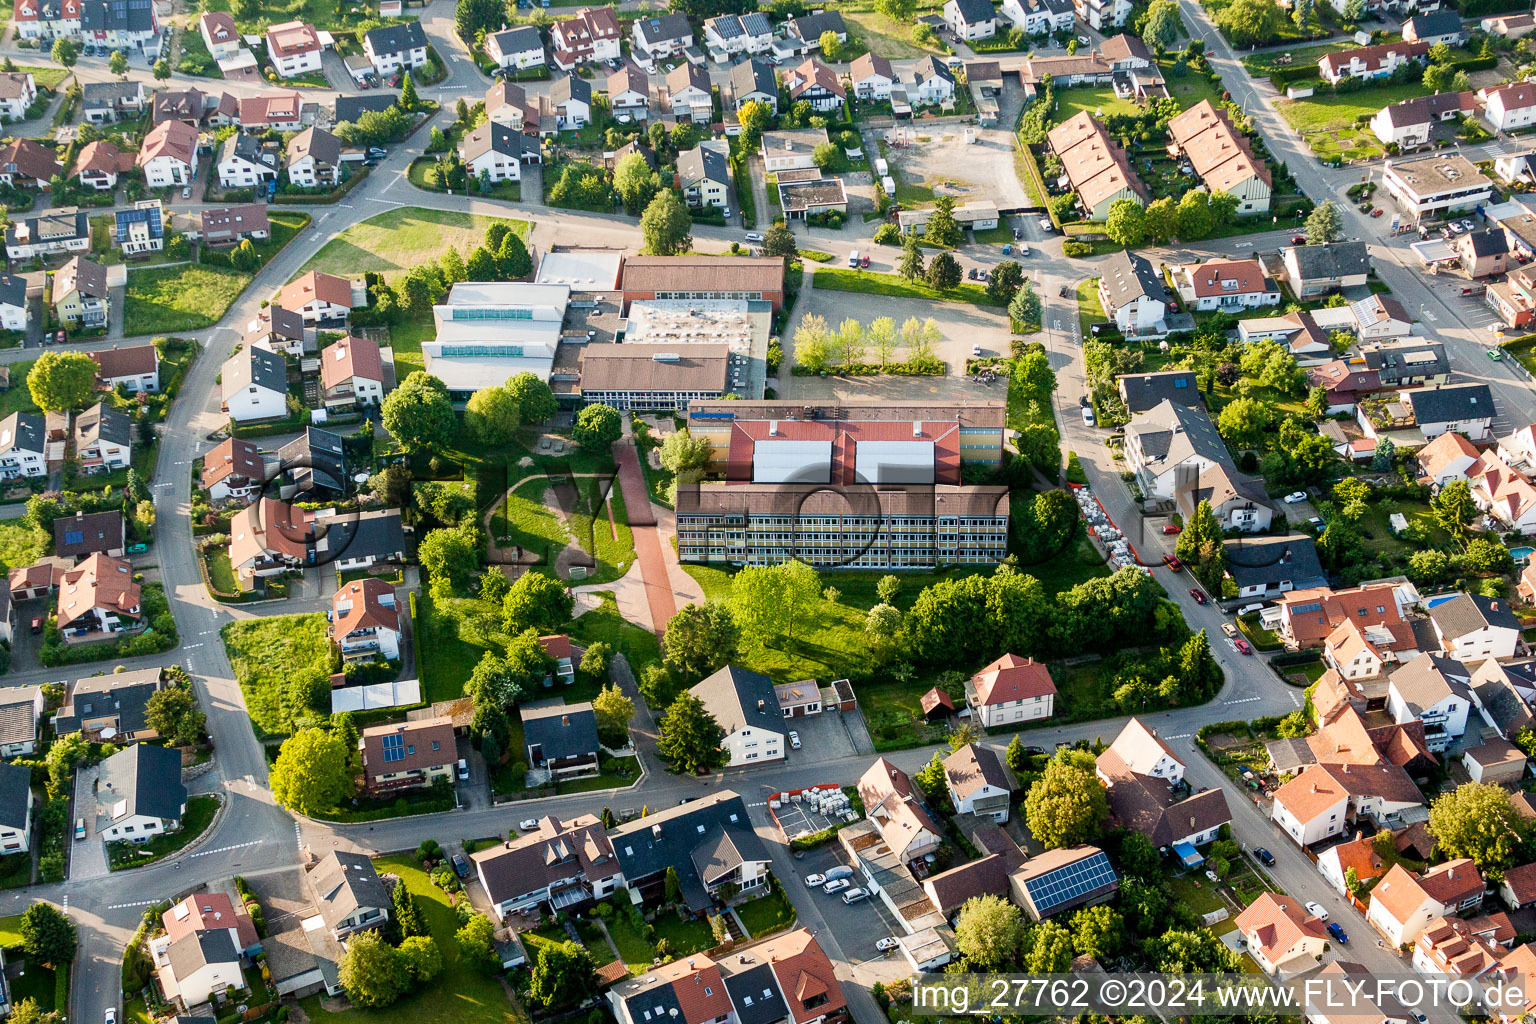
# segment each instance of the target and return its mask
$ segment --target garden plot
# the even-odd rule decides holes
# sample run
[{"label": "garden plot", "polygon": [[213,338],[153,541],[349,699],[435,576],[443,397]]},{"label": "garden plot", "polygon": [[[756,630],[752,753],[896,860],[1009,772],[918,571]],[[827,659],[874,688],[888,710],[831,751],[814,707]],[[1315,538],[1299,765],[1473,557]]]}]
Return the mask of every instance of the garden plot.
[{"label": "garden plot", "polygon": [[[975,200],[990,200],[1003,209],[1026,207],[1033,205],[1015,173],[1012,135],[1006,131],[970,128],[971,141],[967,143],[967,127],[960,125],[918,125],[904,129],[907,145],[892,144],[885,148],[888,159],[898,173],[898,199],[905,205],[924,204],[939,195],[950,195],[959,204]],[[963,168],[963,178],[955,176],[955,168]]]}]

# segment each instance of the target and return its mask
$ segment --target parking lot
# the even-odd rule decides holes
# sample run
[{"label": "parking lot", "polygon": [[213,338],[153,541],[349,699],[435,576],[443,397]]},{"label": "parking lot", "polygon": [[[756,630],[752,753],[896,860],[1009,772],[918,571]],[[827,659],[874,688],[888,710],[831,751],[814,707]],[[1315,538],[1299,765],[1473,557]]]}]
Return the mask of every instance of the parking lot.
[{"label": "parking lot", "polygon": [[[826,894],[817,890],[809,894],[816,902],[830,929],[837,937],[845,956],[854,963],[891,956],[900,957],[900,952],[882,953],[874,945],[880,938],[905,934],[887,908],[877,895],[850,905],[845,905],[840,894]],[[783,880],[786,886],[804,886],[804,877],[813,874],[825,874],[828,870],[844,864],[841,847],[836,842],[805,852],[804,857],[795,862],[797,878]],[[857,875],[851,880],[858,886],[861,880]]]}]

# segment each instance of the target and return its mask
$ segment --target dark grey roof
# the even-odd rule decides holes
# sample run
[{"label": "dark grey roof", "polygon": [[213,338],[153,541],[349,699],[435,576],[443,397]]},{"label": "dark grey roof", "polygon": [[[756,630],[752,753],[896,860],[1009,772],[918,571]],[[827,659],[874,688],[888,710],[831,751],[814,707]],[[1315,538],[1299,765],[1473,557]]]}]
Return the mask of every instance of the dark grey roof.
[{"label": "dark grey roof", "polygon": [[104,553],[124,547],[124,519],[121,510],[111,510],[87,514],[79,511],[73,516],[62,516],[53,521],[53,531],[56,555],[68,557],[80,557],[98,552]]},{"label": "dark grey roof", "polygon": [[846,35],[846,26],[840,12],[834,10],[815,13],[792,19],[787,23],[791,33],[804,40],[816,42],[825,31],[833,31],[841,35]]},{"label": "dark grey roof", "polygon": [[113,822],[140,815],[167,820],[179,820],[189,795],[181,779],[181,754],[175,749],[139,743],[135,744],[112,755],[101,762],[97,787],[98,794],[112,794],[125,802],[124,813],[111,815]]},{"label": "dark grey roof", "polygon": [[1461,20],[1457,12],[1449,9],[1442,9],[1430,12],[1418,14],[1408,20],[1404,25],[1405,31],[1410,25],[1419,39],[1427,37],[1461,32],[1463,28]]},{"label": "dark grey roof", "polygon": [[637,19],[634,23],[642,38],[648,45],[677,39],[692,39],[692,29],[687,17],[680,13],[669,13],[653,17]]},{"label": "dark grey roof", "polygon": [[170,944],[167,950],[168,959],[174,975],[178,979],[187,979],[205,966],[215,964],[238,963],[240,955],[227,928],[214,929],[201,929],[184,935]]},{"label": "dark grey roof", "polygon": [[1486,384],[1469,383],[1441,387],[1416,389],[1404,394],[1413,409],[1417,423],[1421,428],[1426,424],[1459,422],[1494,417],[1495,410],[1490,388]]},{"label": "dark grey roof", "polygon": [[718,850],[721,839],[713,834],[717,828],[728,834],[736,855],[748,860],[768,860],[768,854],[752,826],[743,799],[732,790],[721,790],[701,799],[624,823],[610,832],[609,837],[626,879],[631,884],[637,884],[672,867],[676,867],[684,896],[690,909],[701,911],[711,904],[693,860],[694,852],[702,845],[711,850]]},{"label": "dark grey roof", "polygon": [[540,748],[541,759],[552,760],[596,754],[600,748],[593,707],[589,701],[570,705],[526,706],[521,709],[525,745]]},{"label": "dark grey roof", "polygon": [[568,75],[553,82],[550,87],[549,96],[551,104],[556,106],[572,99],[585,103],[590,104],[592,99],[592,92],[590,83],[576,75]]},{"label": "dark grey roof", "polygon": [[674,990],[673,983],[664,981],[624,998],[629,1018],[634,1021],[686,1021],[681,1004]]},{"label": "dark grey roof", "polygon": [[1101,266],[1101,278],[1112,303],[1116,309],[1145,295],[1161,301],[1164,294],[1163,282],[1154,271],[1150,262],[1144,257],[1123,250],[1111,255]]},{"label": "dark grey roof", "polygon": [[1495,256],[1509,253],[1509,247],[1506,234],[1500,227],[1473,232],[1465,236],[1475,257]]},{"label": "dark grey roof", "polygon": [[773,1024],[789,1018],[789,1013],[770,963],[760,962],[744,970],[724,976],[724,982],[740,1024]]},{"label": "dark grey roof", "polygon": [[359,908],[387,910],[390,906],[389,895],[370,859],[365,855],[352,852],[333,851],[309,870],[308,879],[314,891],[316,905],[322,918],[331,929]]},{"label": "dark grey roof", "polygon": [[741,15],[740,22],[743,32],[749,36],[755,36],[772,33],[772,26],[766,15],[758,11],[752,11]]},{"label": "dark grey roof", "polygon": [[0,452],[16,449],[27,452],[44,453],[44,419],[40,415],[25,413],[14,413],[0,421]]},{"label": "dark grey roof", "polygon": [[961,20],[967,24],[979,24],[997,17],[996,11],[989,0],[953,0],[957,5]]},{"label": "dark grey roof", "polygon": [[0,767],[0,825],[25,831],[28,821],[28,810],[31,781],[31,770],[24,766],[4,762]]},{"label": "dark grey roof", "polygon": [[[955,79],[946,64],[934,56],[930,55],[920,60],[914,67],[913,70],[918,82],[937,77],[954,84]],[[988,0],[982,0],[985,4]]]},{"label": "dark grey roof", "polygon": [[690,692],[699,698],[727,735],[749,726],[783,735],[785,730],[773,681],[767,676],[732,665],[727,665],[690,688]]},{"label": "dark grey roof", "polygon": [[730,82],[733,94],[738,99],[758,91],[775,98],[777,93],[777,85],[772,67],[767,63],[756,58],[750,58],[732,66],[730,70]]},{"label": "dark grey roof", "polygon": [[[90,234],[88,213],[82,209],[73,213],[65,211],[48,211],[29,218],[24,218],[22,222],[28,227],[33,244],[37,244],[39,240],[61,243],[66,240],[66,236],[58,232],[67,225],[71,226],[70,238],[87,238]],[[17,226],[14,222],[6,228],[6,245],[18,245],[16,232]],[[48,230],[41,229],[46,222]]]},{"label": "dark grey roof", "polygon": [[240,132],[229,137],[225,142],[220,152],[220,161],[237,158],[275,170],[279,163],[279,155],[276,149],[263,145],[258,135]]},{"label": "dark grey roof", "polygon": [[728,40],[742,36],[744,32],[740,17],[728,14],[707,19],[706,28],[712,29],[720,38]]},{"label": "dark grey roof", "polygon": [[26,304],[26,280],[18,275],[8,273],[0,274],[0,303],[25,308]]},{"label": "dark grey roof", "polygon": [[87,108],[114,106],[123,102],[136,101],[141,97],[142,84],[135,81],[114,81],[88,83],[83,86],[82,104]]},{"label": "dark grey roof", "polygon": [[396,105],[396,96],[387,92],[367,95],[338,96],[335,102],[335,114],[336,122],[355,122],[365,112],[380,112]]},{"label": "dark grey roof", "polygon": [[400,509],[384,509],[359,513],[355,519],[343,515],[336,518],[341,521],[324,527],[324,533],[313,544],[317,564],[328,564],[332,561],[372,556],[376,560],[390,561],[401,557],[406,549]]},{"label": "dark grey roof", "polygon": [[418,20],[413,20],[372,29],[365,33],[366,40],[375,54],[398,54],[427,46],[427,40],[423,29]]},{"label": "dark grey roof", "polygon": [[461,158],[467,163],[488,152],[494,152],[521,160],[526,156],[539,151],[539,144],[537,140],[498,121],[487,121],[465,137],[461,143]]},{"label": "dark grey roof", "polygon": [[538,29],[530,25],[520,25],[492,34],[498,46],[503,53],[517,53],[542,48],[542,37]]},{"label": "dark grey roof", "polygon": [[131,446],[132,425],[127,416],[105,403],[97,404],[77,414],[75,428],[77,447],[91,444],[99,440],[126,447]]},{"label": "dark grey roof", "polygon": [[[1382,384],[1389,385],[1410,377],[1429,377],[1448,373],[1450,368],[1449,361],[1443,344],[1423,339],[1405,338],[1400,341],[1364,348],[1363,353],[1368,368],[1377,372]],[[1433,360],[1409,362],[1409,356],[1432,355]]]},{"label": "dark grey roof", "polygon": [[282,394],[287,394],[287,365],[284,357],[280,354],[252,347],[236,354],[223,367],[226,388],[231,385],[231,373],[233,373],[233,390],[254,384]]},{"label": "dark grey roof", "polygon": [[680,154],[677,159],[677,169],[680,182],[684,188],[703,181],[713,181],[728,187],[730,183],[726,156],[716,148],[700,146]]},{"label": "dark grey roof", "polygon": [[84,678],[75,681],[67,687],[64,705],[57,712],[54,719],[55,733],[60,736],[79,731],[81,720],[115,716],[118,720],[118,731],[122,733],[136,733],[147,728],[145,712],[149,698],[161,687],[161,669],[152,669]]},{"label": "dark grey roof", "polygon": [[287,156],[291,164],[308,156],[313,158],[320,164],[334,167],[340,164],[342,145],[340,138],[322,128],[311,126],[298,134],[288,143]]},{"label": "dark grey roof", "polygon": [[302,342],[307,334],[302,314],[278,305],[272,305],[267,308],[271,333],[281,338]]},{"label": "dark grey roof", "polygon": [[105,32],[118,31],[145,33],[151,32],[155,26],[153,7],[154,0],[84,0],[82,7],[82,28],[87,31]]},{"label": "dark grey roof", "polygon": [[1366,242],[1349,241],[1319,245],[1305,245],[1292,247],[1298,269],[1303,279],[1338,278],[1369,273],[1370,265]]},{"label": "dark grey roof", "polygon": [[1514,615],[1507,600],[1487,597],[1476,594],[1462,593],[1453,599],[1436,605],[1427,612],[1446,639],[1454,639],[1488,626],[1512,629],[1518,631],[1520,627],[1519,619]]},{"label": "dark grey roof", "polygon": [[1138,415],[1125,426],[1126,434],[1136,434],[1145,464],[1158,474],[1185,463],[1194,455],[1222,465],[1230,465],[1230,457],[1215,425],[1203,408],[1175,404],[1172,400],[1166,400]]},{"label": "dark grey roof", "polygon": [[1292,534],[1284,536],[1227,540],[1222,542],[1228,557],[1228,572],[1240,588],[1264,585],[1274,587],[1285,581],[1291,581],[1295,589],[1326,585],[1326,577],[1319,562],[1313,538],[1304,535]]},{"label": "dark grey roof", "polygon": [[1527,703],[1520,695],[1510,676],[1514,676],[1523,686],[1532,686],[1531,663],[1525,663],[1517,673],[1513,665],[1501,666],[1507,674],[1471,687],[1476,701],[1489,717],[1500,734],[1507,738],[1513,737],[1523,729],[1531,727],[1536,722]]},{"label": "dark grey roof", "polygon": [[1193,408],[1203,408],[1204,401],[1199,389],[1195,372],[1191,370],[1171,370],[1159,372],[1121,375],[1118,379],[1119,389],[1128,411],[1133,415],[1155,407],[1165,400]]},{"label": "dark grey roof", "polygon": [[348,490],[347,467],[343,440],[339,435],[319,428],[307,427],[301,435],[280,448],[278,454],[280,472],[284,473],[304,491],[324,488],[342,495]]}]

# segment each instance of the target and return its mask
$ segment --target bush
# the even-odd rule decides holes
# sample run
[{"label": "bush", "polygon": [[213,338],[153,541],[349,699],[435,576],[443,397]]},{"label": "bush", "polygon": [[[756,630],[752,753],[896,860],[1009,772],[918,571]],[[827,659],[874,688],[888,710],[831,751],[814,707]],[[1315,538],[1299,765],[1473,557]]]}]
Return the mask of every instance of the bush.
[{"label": "bush", "polygon": [[873,237],[876,244],[899,246],[901,242],[901,236],[899,228],[895,224],[885,223],[876,230]]}]

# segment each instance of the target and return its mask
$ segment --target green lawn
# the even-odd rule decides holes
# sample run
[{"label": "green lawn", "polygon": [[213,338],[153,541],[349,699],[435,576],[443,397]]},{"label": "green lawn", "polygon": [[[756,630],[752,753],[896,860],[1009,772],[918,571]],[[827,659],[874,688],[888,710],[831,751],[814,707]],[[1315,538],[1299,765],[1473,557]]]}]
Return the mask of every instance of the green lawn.
[{"label": "green lawn", "polygon": [[0,917],[0,949],[11,950],[20,948],[22,944],[21,926],[23,915],[19,914],[11,916]]},{"label": "green lawn", "polygon": [[611,592],[602,592],[602,602],[600,606],[579,616],[563,628],[580,646],[601,641],[618,653],[623,653],[638,677],[641,667],[660,661],[659,641],[651,631],[622,619]]},{"label": "green lawn", "polygon": [[1107,317],[1097,293],[1097,278],[1080,283],[1077,287],[1077,296],[1081,339],[1090,338],[1090,326],[1095,323],[1105,322]]},{"label": "green lawn", "polygon": [[1019,566],[1020,571],[1036,577],[1049,595],[1058,594],[1090,579],[1111,575],[1110,570],[1103,557],[1094,546],[1085,529],[1079,527],[1071,546],[1049,561],[1038,564]]},{"label": "green lawn", "polygon": [[[1242,62],[1254,77],[1265,77],[1277,70],[1285,68],[1292,69],[1316,65],[1317,61],[1328,54],[1357,47],[1357,43],[1350,41],[1299,47],[1287,51],[1275,50],[1243,57]],[[1292,59],[1284,64],[1280,62],[1286,55]]]},{"label": "green lawn", "polygon": [[569,532],[554,510],[545,503],[545,494],[549,487],[549,481],[543,475],[522,482],[508,492],[498,515],[492,517],[491,523],[497,542],[503,544],[515,544],[538,555],[545,564],[551,564],[558,553],[570,540]]},{"label": "green lawn", "polygon": [[584,582],[609,582],[620,578],[633,562],[635,557],[631,531],[627,523],[622,495],[616,485],[612,486],[608,502],[603,501],[603,484],[613,478],[597,477],[578,477],[574,480],[578,492],[568,527],[553,504],[547,504],[545,499],[552,482],[542,475],[520,483],[507,494],[499,514],[492,519],[492,526],[500,543],[518,545],[538,556],[544,566],[552,568],[562,548],[575,543],[589,553],[596,564]]},{"label": "green lawn", "polygon": [[28,360],[10,365],[10,385],[8,390],[0,394],[0,417],[8,416],[14,412],[40,412],[39,408],[33,400],[27,384],[27,377],[35,360]]},{"label": "green lawn", "polygon": [[668,955],[678,959],[716,946],[710,926],[702,919],[681,920],[673,913],[663,911],[653,922],[654,934],[649,941],[636,933],[626,917],[618,916],[610,918],[607,925],[622,960],[629,969],[632,976],[638,976],[648,971],[657,955],[655,943],[666,939]]},{"label": "green lawn", "polygon": [[423,590],[412,596],[415,609],[419,651],[431,651],[431,656],[419,659],[418,669],[423,688],[423,700],[429,703],[454,699],[462,695],[464,685],[486,649],[466,642],[456,636],[452,621],[441,615],[427,591]]},{"label": "green lawn", "polygon": [[[1367,501],[1365,513],[1358,524],[1366,550],[1373,555],[1387,553],[1410,556],[1420,546],[1394,536],[1390,530],[1389,515],[1376,501]],[[1396,501],[1395,511],[1405,516],[1410,524],[1419,522],[1429,529],[1429,548],[1447,550],[1452,547],[1452,537],[1429,516],[1428,502]]]},{"label": "green lawn", "polygon": [[[326,244],[302,267],[300,273],[316,270],[333,274],[356,275],[370,271],[392,275],[435,260],[448,248],[457,248],[465,257],[483,242],[487,228],[501,218],[457,212],[405,207],[377,215],[354,225]],[[511,229],[526,240],[531,225],[530,221],[504,219]]]},{"label": "green lawn", "polygon": [[51,537],[25,519],[0,520],[0,564],[9,569],[31,565],[47,551],[51,541]]},{"label": "green lawn", "polygon": [[[296,719],[319,712],[328,714],[329,708],[314,708],[309,703],[315,694],[328,694],[331,656],[325,615],[318,612],[300,615],[283,615],[234,622],[224,627],[223,636],[229,658],[240,683],[251,720],[259,734],[283,735],[292,731]],[[421,650],[430,650],[423,637]],[[422,660],[430,664],[436,657]]]},{"label": "green lawn", "polygon": [[811,276],[812,287],[816,289],[852,292],[989,306],[1001,306],[988,296],[983,286],[964,282],[952,291],[940,292],[925,284],[908,282],[897,275],[851,269],[820,267]]},{"label": "green lawn", "polygon": [[791,927],[797,918],[795,912],[781,888],[769,894],[750,901],[736,908],[737,915],[753,938]]},{"label": "green lawn", "polygon": [[173,266],[129,270],[122,332],[127,336],[171,334],[207,327],[219,321],[250,282],[251,275],[221,268],[184,264]]},{"label": "green lawn", "polygon": [[30,958],[26,958],[23,975],[8,981],[12,1002],[16,1003],[29,998],[37,1001],[39,1008],[46,1011],[55,1009],[57,984],[56,972],[38,963],[32,962]]},{"label": "green lawn", "polygon": [[1051,118],[1051,124],[1058,124],[1085,110],[1092,116],[1099,119],[1114,115],[1139,115],[1143,109],[1132,100],[1118,98],[1111,86],[1093,88],[1079,87],[1054,89],[1052,93],[1056,106]]},{"label": "green lawn", "polygon": [[189,798],[181,829],[175,832],[158,834],[148,842],[138,845],[124,842],[107,844],[111,871],[126,870],[147,865],[176,853],[201,836],[211,825],[219,805],[219,798],[211,795],[197,795]]},{"label": "green lawn", "polygon": [[403,380],[411,371],[424,368],[421,343],[435,339],[435,325],[431,312],[427,311],[424,315],[389,326],[390,345],[395,357],[398,379]]},{"label": "green lawn", "polygon": [[1298,133],[1305,136],[1311,133],[1351,127],[1359,117],[1373,115],[1383,107],[1416,97],[1429,95],[1431,91],[1420,83],[1407,83],[1365,89],[1340,95],[1316,96],[1304,99],[1293,100],[1281,99],[1274,105]]},{"label": "green lawn", "polygon": [[[935,679],[926,677],[908,682],[885,680],[866,683],[859,688],[859,702],[876,749],[881,751],[907,748],[940,741],[947,731],[947,726],[941,723],[930,725],[924,721],[919,701],[922,695],[935,686]],[[964,689],[962,685],[945,688],[958,707],[963,706]]]},{"label": "green lawn", "polygon": [[334,1012],[323,1009],[317,995],[302,1000],[303,1009],[311,1021],[357,1024],[521,1024],[528,1019],[509,1000],[497,977],[485,975],[461,961],[455,938],[459,923],[442,890],[433,885],[416,861],[407,855],[378,858],[375,863],[379,872],[399,875],[407,886],[423,916],[443,960],[443,972],[427,989],[406,997],[386,1009]]},{"label": "green lawn", "polygon": [[207,560],[209,579],[213,587],[218,593],[226,595],[239,595],[241,591],[239,580],[233,569],[227,549],[219,549],[211,554]]}]

